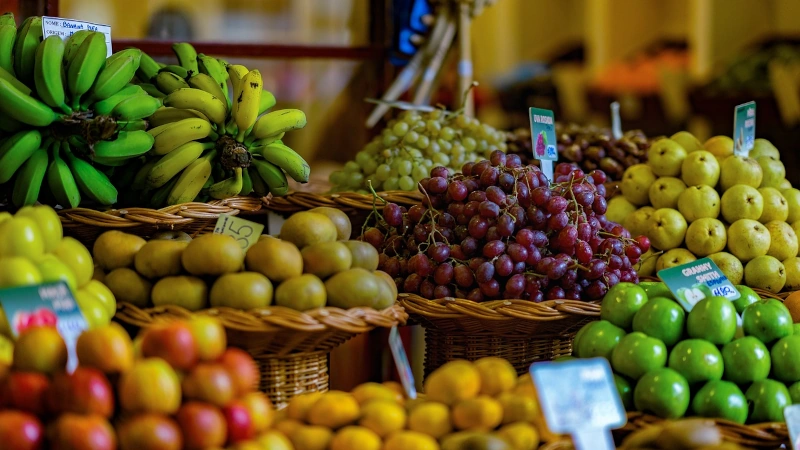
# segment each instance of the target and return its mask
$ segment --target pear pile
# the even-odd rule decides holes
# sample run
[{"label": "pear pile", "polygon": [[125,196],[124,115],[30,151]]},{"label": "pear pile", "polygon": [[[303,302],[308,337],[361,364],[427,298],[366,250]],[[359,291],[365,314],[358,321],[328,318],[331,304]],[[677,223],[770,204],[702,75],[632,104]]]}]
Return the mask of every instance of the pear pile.
[{"label": "pear pile", "polygon": [[642,257],[639,276],[653,276],[658,271],[705,257],[711,258],[734,284],[743,284],[775,293],[800,289],[800,259],[798,255],[798,234],[800,230],[800,192],[785,178],[786,172],[777,148],[765,139],[756,139],[748,157],[733,155],[734,141],[728,136],[714,136],[703,144],[688,132],[683,131],[654,142],[648,152],[648,163],[633,165],[626,170],[620,185],[621,194],[610,200],[607,215],[609,219],[620,223],[634,235],[646,235],[650,240],[653,248]]}]

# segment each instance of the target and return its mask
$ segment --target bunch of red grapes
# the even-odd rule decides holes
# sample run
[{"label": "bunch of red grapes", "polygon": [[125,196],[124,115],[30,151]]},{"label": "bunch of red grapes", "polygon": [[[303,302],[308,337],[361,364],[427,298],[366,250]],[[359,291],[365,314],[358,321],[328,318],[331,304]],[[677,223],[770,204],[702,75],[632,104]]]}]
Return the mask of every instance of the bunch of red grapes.
[{"label": "bunch of red grapes", "polygon": [[621,281],[638,282],[634,266],[651,245],[644,235],[633,239],[624,227],[606,219],[605,174],[597,169],[586,174],[574,164],[557,164],[552,185],[536,165],[523,166],[518,155],[494,151],[489,160],[465,163],[460,174],[450,174],[445,167],[433,167],[429,177],[420,181],[419,188],[424,196],[421,204],[406,208],[393,203],[385,203],[375,226],[367,229],[361,238],[376,247],[380,254],[379,268],[394,277],[400,292],[417,294],[428,299],[454,297],[480,301],[496,299],[525,299],[537,302],[553,299],[600,300],[608,289]]}]

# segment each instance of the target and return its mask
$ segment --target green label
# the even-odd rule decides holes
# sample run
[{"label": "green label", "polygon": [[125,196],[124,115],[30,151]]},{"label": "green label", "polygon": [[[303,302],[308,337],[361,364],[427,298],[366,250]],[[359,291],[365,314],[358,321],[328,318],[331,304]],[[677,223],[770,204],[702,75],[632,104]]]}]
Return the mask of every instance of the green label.
[{"label": "green label", "polygon": [[253,222],[233,216],[225,214],[220,214],[219,218],[215,226],[214,234],[223,234],[231,236],[239,243],[243,251],[247,252],[248,248],[257,242],[263,231],[264,225]]},{"label": "green label", "polygon": [[3,308],[12,333],[16,338],[25,329],[37,326],[55,326],[65,341],[69,353],[68,370],[72,371],[77,365],[77,357],[75,351],[75,344],[79,335],[89,327],[68,286],[65,282],[0,289],[0,304]]},{"label": "green label", "polygon": [[553,111],[549,110],[531,107],[529,110],[532,140],[533,146],[533,155],[535,159],[541,160],[556,161],[558,157],[557,151],[554,115]]},{"label": "green label", "polygon": [[665,283],[679,303],[683,306],[686,311],[690,311],[696,303],[707,297],[716,296],[724,297],[732,301],[740,298],[740,293],[713,261],[708,258],[702,258],[686,264],[662,270],[657,273],[658,277]]},{"label": "green label", "polygon": [[734,153],[737,155],[748,156],[754,145],[755,134],[756,110],[756,103],[752,101],[736,106],[734,117]]}]

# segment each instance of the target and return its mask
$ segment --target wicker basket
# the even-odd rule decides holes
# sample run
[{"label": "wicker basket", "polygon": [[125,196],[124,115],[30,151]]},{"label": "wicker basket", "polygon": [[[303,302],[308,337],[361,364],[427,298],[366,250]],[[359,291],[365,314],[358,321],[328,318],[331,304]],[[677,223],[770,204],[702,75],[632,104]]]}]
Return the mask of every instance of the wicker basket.
[{"label": "wicker basket", "polygon": [[398,299],[413,321],[421,324],[425,329],[426,354],[425,359],[425,376],[447,362],[456,359],[476,360],[488,356],[498,356],[510,361],[519,374],[526,373],[533,362],[551,360],[559,356],[571,354],[574,335],[586,323],[600,316],[600,303],[569,300],[553,300],[537,303],[524,300],[500,300],[478,303],[470,300],[449,298],[434,300],[428,300],[413,294],[401,294]]},{"label": "wicker basket", "polygon": [[246,350],[257,362],[261,371],[260,389],[268,394],[274,405],[279,408],[285,406],[292,397],[304,393],[328,390],[328,354],[336,347],[358,334],[367,332],[378,327],[388,328],[405,323],[408,316],[398,304],[379,312],[371,308],[354,308],[347,310],[329,307],[300,312],[288,308],[276,306],[248,311],[244,311],[227,308],[212,308],[193,313],[178,306],[166,306],[144,309],[125,303],[119,305],[115,318],[130,328],[146,328],[156,323],[188,318],[193,314],[202,314],[217,317],[226,328],[228,344]]},{"label": "wicker basket", "polygon": [[110,230],[119,230],[146,237],[157,231],[172,230],[186,232],[193,235],[212,231],[220,214],[239,215],[249,214],[248,220],[258,221],[257,217],[267,199],[240,196],[222,200],[218,200],[207,203],[193,202],[170,206],[158,210],[154,209],[136,207],[115,209],[104,211],[86,208],[79,208],[58,210],[65,235],[72,236],[91,248],[92,244],[100,233]]}]

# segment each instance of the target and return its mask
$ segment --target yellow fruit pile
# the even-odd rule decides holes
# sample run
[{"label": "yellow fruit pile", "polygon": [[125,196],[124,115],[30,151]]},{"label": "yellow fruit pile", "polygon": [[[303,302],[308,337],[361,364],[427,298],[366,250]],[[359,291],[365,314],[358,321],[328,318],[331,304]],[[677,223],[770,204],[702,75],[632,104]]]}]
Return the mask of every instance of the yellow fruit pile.
[{"label": "yellow fruit pile", "polygon": [[221,234],[205,234],[193,239],[185,233],[164,233],[148,241],[138,236],[118,231],[109,231],[99,236],[92,249],[99,269],[98,276],[120,302],[127,302],[139,307],[176,305],[195,311],[210,307],[228,307],[246,310],[274,305],[283,306],[302,311],[327,306],[349,308],[362,306],[384,309],[392,305],[397,297],[396,285],[389,275],[378,270],[378,252],[367,242],[350,240],[351,224],[346,214],[334,208],[318,208],[309,211],[296,213],[284,222],[279,239],[264,235],[244,253],[235,238]]},{"label": "yellow fruit pile", "polygon": [[703,144],[687,132],[678,132],[670,138],[655,141],[648,152],[648,164],[638,164],[627,169],[620,186],[621,195],[610,199],[607,216],[610,220],[621,223],[633,235],[646,235],[650,240],[653,249],[642,257],[638,275],[652,275],[659,270],[687,263],[701,257],[710,257],[732,282],[777,293],[783,290],[800,290],[800,259],[798,255],[798,233],[800,229],[800,190],[793,188],[785,176],[786,172],[778,151],[769,141],[757,138],[748,158],[733,154],[733,140],[725,136],[715,136]]},{"label": "yellow fruit pile", "polygon": [[499,450],[532,450],[538,448],[540,437],[551,437],[544,423],[530,376],[519,377],[509,362],[500,358],[488,357],[473,363],[461,360],[449,362],[432,373],[424,383],[426,395],[414,400],[405,399],[398,383],[364,383],[350,392],[334,391],[301,395],[292,399],[286,409],[280,412],[275,427],[289,437],[296,450],[347,450],[357,448],[361,450],[452,450],[470,448],[489,448]]},{"label": "yellow fruit pile", "polygon": [[[80,242],[71,237],[64,237],[60,220],[56,212],[50,206],[27,206],[22,208],[13,216],[7,212],[0,213],[0,289],[64,281],[69,287],[90,328],[107,324],[116,312],[116,301],[113,293],[101,283],[92,279],[94,267],[90,253]],[[2,307],[0,307],[0,335],[10,338],[12,334]],[[6,354],[1,348],[8,348],[0,341],[0,362]]]}]

